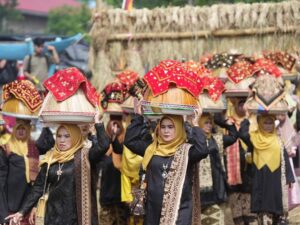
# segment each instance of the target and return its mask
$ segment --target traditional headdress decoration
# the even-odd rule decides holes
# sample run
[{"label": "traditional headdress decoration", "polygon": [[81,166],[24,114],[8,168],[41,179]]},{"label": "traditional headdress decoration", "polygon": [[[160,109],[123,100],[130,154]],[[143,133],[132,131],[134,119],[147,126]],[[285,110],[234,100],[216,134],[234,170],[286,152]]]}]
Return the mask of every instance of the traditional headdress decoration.
[{"label": "traditional headdress decoration", "polygon": [[96,90],[90,83],[87,79],[77,68],[72,67],[70,68],[64,69],[57,72],[51,77],[44,82],[44,86],[49,92],[46,97],[43,104],[42,108],[40,112],[41,119],[46,122],[93,122],[96,111],[96,107],[98,107],[100,100],[100,95],[96,91]]},{"label": "traditional headdress decoration", "polygon": [[225,107],[221,97],[222,93],[225,89],[223,82],[217,77],[213,77],[212,75],[212,71],[208,69],[202,64],[201,64],[197,62],[189,61],[184,63],[184,65],[187,69],[187,70],[195,72],[200,78],[201,76],[201,80],[203,84],[203,88],[202,92],[199,96],[198,98],[200,105],[205,112],[212,112],[221,111],[225,109]]},{"label": "traditional headdress decoration", "polygon": [[161,62],[157,66],[150,70],[144,77],[144,79],[147,83],[152,92],[153,96],[155,97],[158,95],[168,91],[171,83],[173,83],[177,88],[184,89],[196,98],[202,90],[203,86],[201,82],[201,78],[195,73],[191,71],[187,71],[185,67],[180,62],[173,60],[165,60]]},{"label": "traditional headdress decoration", "polygon": [[144,110],[147,112],[163,113],[176,114],[192,114],[195,108],[198,104],[197,99],[203,88],[203,84],[200,77],[193,71],[188,71],[180,62],[173,60],[164,60],[158,65],[152,69],[144,76],[144,80],[148,83],[148,88],[144,95],[145,102],[144,103]]},{"label": "traditional headdress decoration", "polygon": [[106,113],[115,114],[119,114],[123,113],[123,111],[120,105],[124,102],[126,94],[126,86],[119,81],[120,80],[115,80],[115,81],[106,85],[104,89],[101,93],[102,98],[101,103],[102,108],[104,109]]},{"label": "traditional headdress decoration", "polygon": [[238,58],[239,56],[240,58],[240,54],[232,54],[226,53],[222,53],[220,54],[216,54],[211,57],[211,59],[210,59],[204,64],[206,68],[213,70],[216,69],[224,67],[228,68],[235,63]]},{"label": "traditional headdress decoration", "polygon": [[261,58],[256,60],[253,66],[253,73],[259,76],[259,75],[268,74],[272,75],[277,78],[280,77],[281,77],[282,73],[278,67],[270,60],[263,58]]},{"label": "traditional headdress decoration", "polygon": [[272,114],[283,113],[288,111],[288,105],[285,99],[285,94],[283,86],[274,76],[267,74],[258,77],[252,87],[252,94],[248,99],[245,104],[246,107],[249,111],[257,113],[261,112],[265,113],[267,112]]},{"label": "traditional headdress decoration", "polygon": [[294,57],[290,54],[286,52],[278,51],[276,52],[264,52],[263,54],[265,58],[272,61],[273,63],[282,67],[286,70],[291,72],[296,62],[296,58]]},{"label": "traditional headdress decoration", "polygon": [[42,99],[37,89],[30,81],[26,80],[17,80],[3,86],[3,101],[2,114],[7,115],[13,116],[18,118],[29,119],[37,119],[38,112],[42,104]]},{"label": "traditional headdress decoration", "polygon": [[206,68],[204,65],[199,62],[192,61],[188,61],[183,63],[183,67],[188,71],[194,72],[195,73],[200,77],[205,77],[210,76],[212,75],[212,71],[211,70]]},{"label": "traditional headdress decoration", "polygon": [[253,66],[250,61],[244,60],[242,60],[232,65],[227,71],[227,73],[228,81],[226,81],[225,86],[226,90],[225,94],[228,96],[236,96],[234,97],[241,96],[248,96],[249,90],[249,85],[251,85],[255,80],[256,79],[252,76],[253,74]]}]

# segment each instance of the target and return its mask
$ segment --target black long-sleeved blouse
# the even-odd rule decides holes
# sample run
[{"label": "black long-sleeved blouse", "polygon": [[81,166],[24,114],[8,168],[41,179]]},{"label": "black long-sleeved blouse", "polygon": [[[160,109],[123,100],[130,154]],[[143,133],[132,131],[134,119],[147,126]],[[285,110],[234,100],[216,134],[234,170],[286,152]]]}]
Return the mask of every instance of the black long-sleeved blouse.
[{"label": "black long-sleeved blouse", "polygon": [[[165,157],[154,155],[148,165],[146,172],[147,189],[146,208],[146,215],[144,221],[144,225],[159,225],[163,198],[165,180],[163,176],[164,173],[169,171],[173,158],[173,156],[169,157]],[[191,131],[191,136],[188,142],[192,144],[192,146],[189,150],[189,161],[181,197],[181,200],[176,225],[187,225],[191,224],[192,218],[192,184],[193,164],[198,162],[207,156],[208,152],[205,136],[202,130],[197,127],[193,127]],[[144,126],[143,125],[144,120],[142,116],[135,116],[126,131],[124,143],[129,150],[143,157],[147,148],[152,143],[152,139],[148,138],[142,138]],[[151,135],[147,136],[151,138]]]},{"label": "black long-sleeved blouse", "polygon": [[[46,208],[45,223],[47,225],[59,225],[63,224],[74,225],[78,225],[76,202],[76,193],[75,166],[74,159],[61,164],[55,163],[50,166],[46,188],[49,190],[49,197]],[[99,162],[109,148],[109,140],[105,132],[104,124],[96,124],[95,126],[97,133],[97,138],[93,136],[89,138],[92,142],[92,146],[89,152],[89,159],[91,166],[91,170],[96,168],[94,165]],[[19,211],[23,214],[27,214],[35,205],[40,197],[42,196],[44,187],[47,168],[47,164],[43,164],[32,189],[29,195]],[[57,172],[60,167],[63,172],[59,178]],[[92,217],[92,225],[96,225],[95,221]]]}]

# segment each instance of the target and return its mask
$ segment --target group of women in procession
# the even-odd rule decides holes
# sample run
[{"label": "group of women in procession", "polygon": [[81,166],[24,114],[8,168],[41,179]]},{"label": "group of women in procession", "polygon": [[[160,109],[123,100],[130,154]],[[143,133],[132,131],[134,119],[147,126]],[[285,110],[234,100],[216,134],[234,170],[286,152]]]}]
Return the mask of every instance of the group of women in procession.
[{"label": "group of women in procession", "polygon": [[[25,120],[17,120],[9,139],[0,146],[0,224],[35,224],[35,208],[40,198],[46,191],[48,195],[44,224],[49,225],[102,225],[137,224],[154,225],[225,224],[225,202],[230,206],[233,221],[235,225],[250,224],[287,224],[288,210],[285,206],[288,200],[288,191],[296,181],[290,161],[298,145],[294,140],[296,132],[287,115],[276,116],[268,114],[256,115],[257,126],[254,130],[244,107],[245,98],[230,98],[232,106],[226,113],[203,113],[200,107],[195,110],[194,116],[162,115],[158,120],[150,122],[143,114],[140,100],[135,107],[135,115],[131,115],[131,121],[126,128],[123,122],[129,115],[111,116],[106,128],[103,121],[103,114],[98,111],[93,125],[81,125],[69,123],[62,123],[56,128],[55,138],[49,128],[43,128],[41,135],[36,141],[31,140],[31,125]],[[96,194],[99,171],[101,175],[100,186],[100,215],[98,215]],[[130,166],[123,156],[129,154],[136,166]],[[135,190],[145,190],[136,199]],[[137,206],[141,207],[139,213],[134,213]],[[130,204],[137,200],[137,205]],[[276,127],[276,119],[280,123]],[[132,197],[125,198],[128,193]],[[126,187],[126,182],[132,183]]]}]

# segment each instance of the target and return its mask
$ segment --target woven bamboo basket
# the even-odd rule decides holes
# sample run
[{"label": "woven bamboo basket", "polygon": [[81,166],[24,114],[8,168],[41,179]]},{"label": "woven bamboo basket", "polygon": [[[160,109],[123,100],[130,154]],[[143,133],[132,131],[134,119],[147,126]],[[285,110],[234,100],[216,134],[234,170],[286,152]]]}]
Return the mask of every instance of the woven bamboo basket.
[{"label": "woven bamboo basket", "polygon": [[249,94],[250,89],[249,86],[255,82],[255,78],[253,77],[248,77],[236,84],[230,80],[229,80],[225,83],[225,87],[226,91],[225,90],[225,95],[231,97],[241,97],[248,96]]},{"label": "woven bamboo basket", "polygon": [[275,114],[283,113],[288,111],[288,104],[285,98],[285,94],[283,86],[279,79],[271,75],[266,74],[266,75],[260,75],[252,86],[252,95],[248,99],[245,104],[247,109],[251,112],[257,113],[264,112]]},{"label": "woven bamboo basket", "polygon": [[1,114],[2,113],[4,115],[11,116],[22,119],[38,119],[38,114],[39,110],[34,111],[36,112],[31,112],[27,106],[20,100],[16,98],[12,97],[13,98],[9,99],[3,103],[2,110]]},{"label": "woven bamboo basket", "polygon": [[295,67],[290,71],[288,71],[281,67],[278,68],[282,71],[282,78],[285,80],[295,80],[297,79],[298,73]]},{"label": "woven bamboo basket", "polygon": [[178,88],[170,88],[168,91],[155,97],[152,94],[151,90],[149,89],[146,90],[144,97],[143,107],[145,114],[165,114],[186,115],[190,115],[194,113],[194,109],[195,109],[199,106],[198,100],[194,97],[188,92],[182,89]]},{"label": "woven bamboo basket", "polygon": [[123,112],[130,113],[134,113],[134,98],[133,96],[129,96],[121,105],[121,107],[123,111]]},{"label": "woven bamboo basket", "polygon": [[198,98],[199,100],[200,105],[203,110],[203,112],[207,112],[212,113],[221,112],[226,109],[226,105],[223,103],[225,102],[223,96],[218,99],[217,101],[213,101],[206,92],[201,94],[200,94]]},{"label": "woven bamboo basket", "polygon": [[253,98],[252,98],[248,100],[247,99],[246,106],[245,106],[250,113],[260,114],[258,113],[280,114],[288,112],[288,103],[283,99],[280,100],[274,104],[268,109],[265,108],[260,104]]},{"label": "woven bamboo basket", "polygon": [[114,102],[109,102],[107,108],[105,109],[105,113],[112,115],[121,115],[123,114],[123,110],[121,106],[121,104]]},{"label": "woven bamboo basket", "polygon": [[94,117],[96,113],[96,109],[87,99],[85,95],[81,89],[77,89],[79,90],[72,96],[65,100],[61,102],[57,102],[51,92],[48,93],[43,103],[41,110],[39,114],[40,118],[43,122],[61,122],[90,123],[94,122]]}]

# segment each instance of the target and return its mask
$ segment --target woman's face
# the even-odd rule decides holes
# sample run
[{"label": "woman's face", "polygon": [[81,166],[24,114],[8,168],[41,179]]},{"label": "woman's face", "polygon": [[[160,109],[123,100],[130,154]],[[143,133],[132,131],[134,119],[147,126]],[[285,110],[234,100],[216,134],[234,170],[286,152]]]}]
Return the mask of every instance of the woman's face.
[{"label": "woman's face", "polygon": [[83,137],[87,137],[90,131],[90,126],[91,128],[90,124],[85,124],[81,125],[77,125],[80,127],[81,131]]},{"label": "woman's face", "polygon": [[286,114],[280,114],[276,116],[276,119],[281,123],[279,124],[283,124],[285,122],[286,118]]},{"label": "woman's face", "polygon": [[244,108],[244,104],[246,100],[247,99],[242,98],[238,100],[237,104],[234,105],[235,111],[236,112],[238,116],[245,116],[246,113]]},{"label": "woman's face", "polygon": [[121,133],[121,126],[120,128],[119,123],[113,120],[112,120],[110,124],[112,133],[112,135],[119,136]]},{"label": "woman's face", "polygon": [[212,121],[209,119],[207,119],[204,124],[203,128],[202,128],[205,133],[206,134],[210,134],[212,131]]},{"label": "woman's face", "polygon": [[26,139],[27,135],[26,128],[22,125],[21,125],[17,127],[16,132],[16,137],[18,140],[22,140]]},{"label": "woman's face", "polygon": [[275,125],[274,120],[271,118],[266,118],[263,123],[262,126],[264,127],[262,127],[265,132],[272,133],[274,129]]},{"label": "woman's face", "polygon": [[61,151],[65,151],[71,148],[72,143],[71,141],[71,137],[69,133],[64,127],[60,127],[57,133],[56,141],[58,149]]},{"label": "woman's face", "polygon": [[174,123],[173,122],[173,121],[167,118],[166,118],[162,120],[160,125],[160,129],[159,134],[160,132],[160,136],[165,142],[169,142],[175,139],[176,132]]}]

